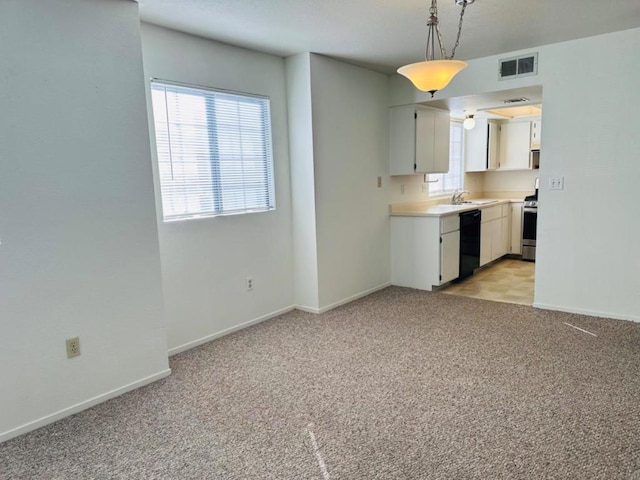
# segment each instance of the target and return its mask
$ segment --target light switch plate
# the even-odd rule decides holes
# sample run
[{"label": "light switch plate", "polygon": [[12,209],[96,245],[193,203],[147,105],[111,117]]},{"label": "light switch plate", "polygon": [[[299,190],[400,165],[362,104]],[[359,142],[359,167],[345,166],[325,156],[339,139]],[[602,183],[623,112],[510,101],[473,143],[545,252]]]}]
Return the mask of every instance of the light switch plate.
[{"label": "light switch plate", "polygon": [[553,177],[549,179],[549,190],[563,190],[564,188],[564,177]]}]

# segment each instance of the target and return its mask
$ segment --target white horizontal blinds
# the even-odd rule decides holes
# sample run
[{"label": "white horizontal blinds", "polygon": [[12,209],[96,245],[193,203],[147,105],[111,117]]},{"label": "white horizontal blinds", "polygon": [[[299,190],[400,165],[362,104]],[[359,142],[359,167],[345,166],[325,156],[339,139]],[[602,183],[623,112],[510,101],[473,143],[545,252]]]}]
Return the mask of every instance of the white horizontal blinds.
[{"label": "white horizontal blinds", "polygon": [[229,212],[270,208],[273,188],[273,176],[271,166],[271,145],[269,105],[267,100],[262,98],[248,97],[241,98],[236,95],[218,93],[215,98],[215,104],[213,108],[217,147],[213,154],[215,167],[220,171],[218,177],[221,207],[222,211]]},{"label": "white horizontal blinds", "polygon": [[198,214],[215,212],[213,172],[211,166],[211,146],[209,140],[208,121],[205,97],[196,91],[180,91],[175,87],[153,83],[152,88],[152,95],[162,201],[164,220]]},{"label": "white horizontal blinds", "polygon": [[269,100],[265,98],[163,83],[158,81],[152,81],[152,97],[164,220],[268,210],[275,208]]}]

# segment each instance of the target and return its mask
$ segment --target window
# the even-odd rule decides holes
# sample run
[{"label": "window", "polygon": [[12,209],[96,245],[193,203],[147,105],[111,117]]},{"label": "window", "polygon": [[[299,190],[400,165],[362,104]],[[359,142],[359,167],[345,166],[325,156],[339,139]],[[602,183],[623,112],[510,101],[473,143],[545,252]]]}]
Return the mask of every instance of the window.
[{"label": "window", "polygon": [[164,221],[271,210],[275,207],[269,98],[168,83],[153,80],[151,86],[163,214]]},{"label": "window", "polygon": [[463,141],[463,130],[462,123],[457,121],[452,121],[450,125],[450,148],[449,171],[445,174],[429,174],[429,181],[434,183],[429,183],[429,195],[432,196],[448,194],[463,188],[464,176]]}]

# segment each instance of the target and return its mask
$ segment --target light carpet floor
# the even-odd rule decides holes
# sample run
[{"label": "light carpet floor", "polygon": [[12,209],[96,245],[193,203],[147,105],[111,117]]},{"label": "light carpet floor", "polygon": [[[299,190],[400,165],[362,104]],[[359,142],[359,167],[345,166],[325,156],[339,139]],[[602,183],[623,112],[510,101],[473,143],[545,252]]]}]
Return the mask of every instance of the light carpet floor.
[{"label": "light carpet floor", "polygon": [[[532,307],[391,287],[319,316],[295,311],[172,357],[170,377],[0,445],[0,478],[7,479],[559,479],[637,479],[640,472],[640,324],[539,310]],[[592,336],[566,324],[590,331]]]}]

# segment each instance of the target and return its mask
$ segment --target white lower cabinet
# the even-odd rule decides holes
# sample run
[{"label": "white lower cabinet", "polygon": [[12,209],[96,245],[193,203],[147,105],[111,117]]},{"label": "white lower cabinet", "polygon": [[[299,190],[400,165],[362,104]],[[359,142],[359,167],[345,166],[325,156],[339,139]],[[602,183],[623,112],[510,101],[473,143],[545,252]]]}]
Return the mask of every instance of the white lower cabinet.
[{"label": "white lower cabinet", "polygon": [[459,256],[460,242],[459,217],[457,214],[443,217],[425,217],[391,216],[391,281],[393,285],[402,286],[426,290],[432,290],[434,286],[439,286],[458,277],[459,273]]},{"label": "white lower cabinet", "polygon": [[522,254],[522,216],[523,202],[515,202],[511,204],[511,217],[510,240],[510,248],[509,253],[514,254]]},{"label": "white lower cabinet", "polygon": [[492,260],[491,257],[491,241],[493,232],[491,226],[489,222],[482,221],[481,225],[480,244],[480,259],[479,263],[481,267],[482,266],[488,263]]},{"label": "white lower cabinet", "polygon": [[460,242],[460,224],[458,215],[453,215],[440,218],[440,272],[438,286],[453,280],[459,276]]},{"label": "white lower cabinet", "polygon": [[[459,213],[442,216],[391,216],[391,281],[393,285],[429,290],[458,278],[460,263],[460,224]],[[511,205],[506,203],[489,207],[481,207],[482,213],[480,235],[480,267],[509,253],[511,230]]]},{"label": "white lower cabinet", "polygon": [[504,204],[482,209],[480,249],[480,267],[508,253],[509,242],[510,238],[510,205]]}]

